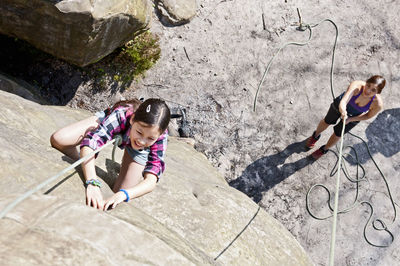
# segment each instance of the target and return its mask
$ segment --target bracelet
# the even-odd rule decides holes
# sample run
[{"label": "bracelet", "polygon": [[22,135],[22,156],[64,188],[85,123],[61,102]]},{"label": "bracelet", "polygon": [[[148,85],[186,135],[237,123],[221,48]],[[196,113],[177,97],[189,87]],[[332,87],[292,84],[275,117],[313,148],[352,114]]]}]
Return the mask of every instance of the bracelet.
[{"label": "bracelet", "polygon": [[99,180],[95,179],[89,179],[91,180],[87,180],[85,183],[87,188],[88,185],[98,186],[97,187],[101,188],[101,182]]},{"label": "bracelet", "polygon": [[122,191],[126,196],[126,200],[123,201],[128,202],[130,199],[128,192],[124,189],[120,189],[119,191]]}]

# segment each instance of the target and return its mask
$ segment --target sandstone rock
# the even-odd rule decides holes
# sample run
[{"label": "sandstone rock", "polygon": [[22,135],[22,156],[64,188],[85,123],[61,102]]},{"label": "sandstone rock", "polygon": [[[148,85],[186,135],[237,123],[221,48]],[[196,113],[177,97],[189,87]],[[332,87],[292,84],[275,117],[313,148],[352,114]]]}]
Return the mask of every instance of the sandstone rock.
[{"label": "sandstone rock", "polygon": [[196,9],[197,7],[196,0],[158,0],[157,3],[157,8],[160,13],[162,17],[162,21],[167,24],[178,25],[184,24],[190,21],[196,14]]},{"label": "sandstone rock", "polygon": [[91,1],[87,0],[69,1],[65,0],[61,1],[39,0],[28,1],[6,0],[0,4],[0,33],[19,38],[27,41],[36,47],[59,58],[80,66],[84,66],[99,60],[133,38],[135,33],[147,27],[150,22],[151,16],[149,3],[145,0],[129,0],[119,1],[115,0],[105,1]]},{"label": "sandstone rock", "polygon": [[[288,231],[278,222],[242,193],[228,186],[223,177],[214,169],[203,155],[195,151],[192,146],[170,137],[166,161],[167,170],[154,191],[142,197],[120,205],[113,211],[103,212],[85,206],[84,189],[80,171],[67,174],[58,181],[25,200],[0,220],[0,258],[12,265],[36,264],[47,265],[67,264],[72,265],[132,265],[143,264],[166,265],[207,265],[211,264],[234,265],[308,265],[312,264],[302,248]],[[49,137],[55,129],[89,115],[87,112],[63,107],[41,105],[0,90],[0,155],[2,164],[0,174],[0,210],[21,194],[70,165],[64,157],[49,145]],[[109,185],[114,181],[119,165],[110,159],[111,146],[100,153],[96,164],[98,175]],[[247,225],[247,228],[218,259],[214,260]],[[106,197],[112,193],[108,185],[103,185],[102,190]],[[116,155],[118,163],[123,154],[120,150]]]}]

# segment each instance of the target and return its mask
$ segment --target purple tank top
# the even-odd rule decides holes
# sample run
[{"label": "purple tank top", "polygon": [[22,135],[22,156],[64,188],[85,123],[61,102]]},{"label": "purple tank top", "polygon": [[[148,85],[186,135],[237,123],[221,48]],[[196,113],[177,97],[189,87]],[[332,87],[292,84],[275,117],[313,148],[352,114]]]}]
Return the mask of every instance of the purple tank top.
[{"label": "purple tank top", "polygon": [[361,113],[367,112],[369,109],[371,104],[375,97],[375,94],[371,99],[366,105],[361,107],[356,104],[356,99],[360,96],[363,91],[363,88],[358,94],[352,97],[348,103],[351,107],[355,109]]}]

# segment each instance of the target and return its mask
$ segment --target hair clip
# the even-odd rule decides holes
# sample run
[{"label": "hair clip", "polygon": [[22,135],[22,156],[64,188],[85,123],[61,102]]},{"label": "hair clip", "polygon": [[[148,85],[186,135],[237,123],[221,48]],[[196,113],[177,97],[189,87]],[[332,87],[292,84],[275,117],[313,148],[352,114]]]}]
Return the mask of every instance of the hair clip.
[{"label": "hair clip", "polygon": [[151,109],[151,105],[148,105],[146,109],[146,112],[149,113]]}]

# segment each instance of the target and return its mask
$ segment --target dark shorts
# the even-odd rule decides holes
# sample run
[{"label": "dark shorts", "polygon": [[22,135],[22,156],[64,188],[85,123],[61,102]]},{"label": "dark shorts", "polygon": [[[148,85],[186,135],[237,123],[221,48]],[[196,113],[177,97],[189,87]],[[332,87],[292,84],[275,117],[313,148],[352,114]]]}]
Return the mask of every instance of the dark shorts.
[{"label": "dark shorts", "polygon": [[[339,120],[341,121],[337,124],[336,123],[341,116],[340,112],[339,112],[338,108],[340,101],[335,100],[331,105],[326,116],[325,115],[324,121],[328,124],[332,125],[336,124],[336,125],[334,127],[334,132],[337,137],[340,137],[342,131],[343,123],[342,119]],[[359,121],[355,121],[357,122],[351,122],[346,124],[345,129],[345,133],[349,132],[349,131],[359,123]]]}]

